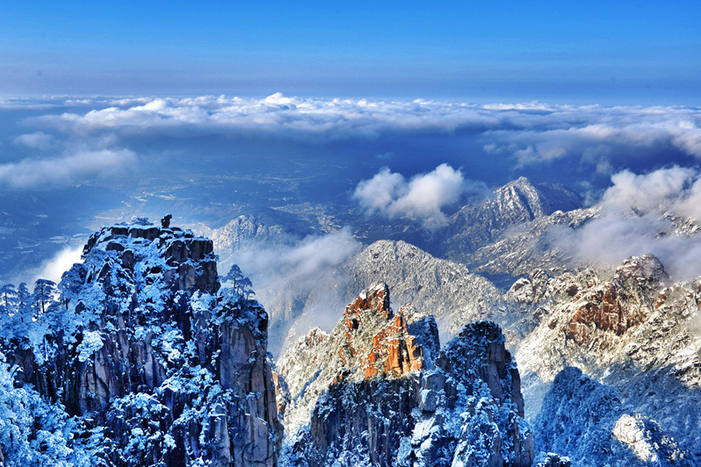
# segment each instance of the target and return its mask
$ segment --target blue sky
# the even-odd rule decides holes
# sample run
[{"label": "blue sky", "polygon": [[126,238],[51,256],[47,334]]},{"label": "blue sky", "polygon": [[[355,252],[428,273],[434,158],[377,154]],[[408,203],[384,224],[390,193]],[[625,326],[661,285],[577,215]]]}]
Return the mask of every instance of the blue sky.
[{"label": "blue sky", "polygon": [[697,104],[701,98],[701,3],[692,1],[548,2],[241,2],[104,2],[48,1],[18,2],[1,1],[0,14],[0,95],[59,93],[80,94],[184,94],[219,93],[263,96],[278,90],[289,94],[335,96],[461,97],[475,100],[514,99],[640,103],[663,102]]}]

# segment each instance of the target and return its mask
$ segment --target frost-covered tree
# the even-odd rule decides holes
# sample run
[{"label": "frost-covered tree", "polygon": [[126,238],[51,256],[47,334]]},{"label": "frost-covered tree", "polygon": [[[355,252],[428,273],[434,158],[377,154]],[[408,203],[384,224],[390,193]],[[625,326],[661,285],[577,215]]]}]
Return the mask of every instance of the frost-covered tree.
[{"label": "frost-covered tree", "polygon": [[45,279],[37,279],[35,283],[33,292],[31,297],[35,308],[35,317],[45,313],[49,304],[53,302],[58,293],[56,285],[53,281]]},{"label": "frost-covered tree", "polygon": [[19,298],[18,293],[13,284],[6,284],[1,286],[0,287],[0,310],[4,314],[11,314],[16,311],[17,306],[19,302]]},{"label": "frost-covered tree", "polygon": [[238,265],[234,264],[231,267],[228,273],[223,277],[223,282],[231,282],[231,287],[237,294],[246,299],[248,299],[255,294],[251,280],[245,276]]},{"label": "frost-covered tree", "polygon": [[23,282],[18,285],[17,291],[17,302],[18,310],[26,310],[31,309],[31,294],[28,288],[26,283]]},{"label": "frost-covered tree", "polygon": [[26,341],[30,330],[29,323],[32,323],[35,310],[32,304],[32,297],[25,283],[20,283],[16,290],[12,284],[3,285],[0,289],[0,335],[3,339],[2,344],[6,345],[10,342],[17,342]]},{"label": "frost-covered tree", "polygon": [[171,422],[169,408],[160,403],[156,396],[143,393],[136,393],[125,396],[114,401],[111,408],[107,414],[107,420],[113,431],[111,436],[119,447],[118,454],[120,461],[128,465],[139,465],[166,466],[165,455],[175,447],[175,443],[168,429]]},{"label": "frost-covered tree", "polygon": [[240,268],[237,264],[233,264],[226,275],[222,279],[225,283],[230,281],[234,283],[244,277],[242,272]]},{"label": "frost-covered tree", "polygon": [[69,270],[63,273],[62,278],[58,286],[60,294],[64,307],[68,307],[68,302],[77,298],[77,293],[85,281],[85,268],[75,263]]},{"label": "frost-covered tree", "polygon": [[[0,352],[0,464],[8,467],[23,466],[57,466],[100,467],[106,464],[100,460],[108,444],[100,430],[77,430],[82,421],[68,416],[61,405],[47,401],[30,386],[18,386],[16,379],[16,367],[11,367],[5,362],[5,358]],[[84,434],[79,438],[74,438],[76,430]]]},{"label": "frost-covered tree", "polygon": [[39,394],[28,388],[14,388],[14,370],[7,365],[3,356],[0,365],[0,450],[4,459],[3,465],[12,466],[45,465],[65,465],[71,451],[67,444],[70,434],[67,430],[65,413],[54,405],[46,403]]}]

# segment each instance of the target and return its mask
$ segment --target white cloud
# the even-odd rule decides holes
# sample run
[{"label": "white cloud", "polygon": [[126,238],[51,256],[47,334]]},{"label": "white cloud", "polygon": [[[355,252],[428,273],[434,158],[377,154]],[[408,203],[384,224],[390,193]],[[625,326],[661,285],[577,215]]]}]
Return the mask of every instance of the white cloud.
[{"label": "white cloud", "polygon": [[42,120],[69,131],[90,131],[108,129],[137,129],[142,131],[157,129],[166,129],[180,126],[234,128],[326,134],[330,136],[361,135],[372,136],[386,130],[411,130],[436,129],[451,131],[463,124],[485,124],[498,122],[487,111],[477,106],[450,102],[426,101],[372,101],[364,99],[329,99],[286,97],[279,92],[262,99],[250,98],[205,96],[189,98],[161,98],[115,101],[113,106],[92,110],[84,114],[66,113],[56,116],[44,116]]},{"label": "white cloud", "polygon": [[632,209],[643,213],[647,213],[656,210],[664,212],[669,209],[673,209],[676,204],[687,197],[687,189],[692,179],[696,177],[696,171],[688,168],[675,167],[661,169],[645,174],[637,175],[628,170],[614,174],[611,178],[613,185],[606,190],[601,202],[603,206],[609,209],[627,210]]},{"label": "white cloud", "polygon": [[370,179],[359,182],[354,192],[353,196],[370,214],[378,211],[385,212],[389,210],[389,208],[406,188],[406,181],[403,175],[396,173],[392,173],[389,168],[383,168]]},{"label": "white cloud", "polygon": [[688,216],[701,223],[701,180],[699,171],[687,168],[672,167],[643,174],[635,174],[627,170],[615,174],[611,177],[613,185],[607,189],[597,206],[601,209],[601,215],[577,230],[561,227],[554,228],[550,233],[555,246],[569,254],[580,264],[607,267],[617,266],[625,257],[650,253],[658,257],[674,279],[688,279],[701,275],[701,235],[676,234],[674,225],[663,215]]},{"label": "white cloud", "polygon": [[669,168],[660,169],[644,174],[635,174],[628,170],[614,174],[611,178],[613,185],[607,189],[603,196],[600,205],[608,212],[624,212],[630,210],[642,215],[653,213],[659,215],[667,213],[678,216],[691,218],[701,224],[701,172],[697,169],[674,166]]},{"label": "white cloud", "polygon": [[675,212],[683,216],[691,217],[701,224],[701,177],[697,176],[696,179],[690,187],[685,191],[684,195],[675,201],[673,208]]},{"label": "white cloud", "polygon": [[44,122],[67,131],[86,132],[107,130],[126,131],[164,131],[183,126],[213,130],[229,131],[233,129],[280,132],[327,137],[375,136],[388,131],[422,132],[427,131],[451,132],[467,129],[483,137],[485,149],[492,153],[502,153],[514,157],[522,165],[548,161],[572,155],[588,160],[595,166],[622,147],[639,150],[663,145],[701,159],[701,110],[693,107],[654,107],[579,105],[548,105],[536,102],[516,104],[473,104],[456,101],[423,100],[403,101],[399,100],[333,99],[289,97],[276,93],[264,98],[246,98],[219,96],[147,98],[113,100],[107,108],[103,100],[95,101],[97,108],[83,114],[73,113],[43,117]]},{"label": "white cloud", "polygon": [[295,243],[281,245],[253,242],[247,244],[237,251],[235,255],[235,261],[251,278],[258,291],[261,287],[271,288],[270,284],[293,283],[297,286],[309,282],[314,282],[325,276],[328,272],[335,269],[360,248],[360,243],[354,239],[347,229],[342,230],[321,236],[312,236]]},{"label": "white cloud", "polygon": [[651,214],[639,217],[628,214],[607,213],[576,230],[557,228],[552,231],[555,246],[571,255],[578,264],[608,268],[617,266],[621,261],[630,256],[637,256],[650,253],[660,259],[668,273],[675,279],[690,279],[701,275],[701,238],[694,236],[679,236],[672,233],[672,227],[659,217]]},{"label": "white cloud", "polygon": [[[284,320],[290,324],[296,319],[312,319],[314,325],[329,329],[337,322],[339,309],[343,309],[346,304],[340,295],[341,285],[347,281],[342,265],[361,249],[361,244],[355,240],[347,228],[321,236],[311,236],[298,241],[288,241],[284,244],[269,242],[246,242],[230,255],[233,260],[252,281],[256,296],[270,313],[271,321]],[[310,301],[316,303],[323,303],[322,307],[311,309],[305,304]],[[307,317],[283,315],[291,311],[301,313],[302,309]],[[277,342],[272,346],[279,349],[282,342]],[[284,335],[276,337],[284,339]]]},{"label": "white cloud", "polygon": [[444,163],[440,165],[430,172],[417,175],[407,181],[404,176],[398,173],[392,173],[388,168],[384,168],[369,180],[361,181],[357,186],[352,196],[370,214],[378,212],[389,217],[406,217],[423,222],[428,227],[435,227],[444,224],[446,220],[443,208],[458,201],[463,193],[470,190],[481,191],[487,188],[478,182],[466,181],[461,172]]},{"label": "white cloud", "polygon": [[66,247],[62,249],[51,258],[40,265],[35,271],[28,274],[31,278],[30,283],[32,283],[39,278],[51,280],[58,284],[64,272],[70,269],[74,263],[80,262],[83,249],[82,245],[75,247]]},{"label": "white cloud", "polygon": [[24,189],[42,187],[49,185],[62,185],[79,183],[88,178],[104,176],[112,176],[117,171],[125,169],[136,162],[136,156],[132,151],[124,149],[102,149],[98,150],[83,150],[60,157],[37,159],[28,158],[15,162],[0,164],[0,185],[6,186],[17,189]]},{"label": "white cloud", "polygon": [[25,134],[20,135],[14,139],[15,144],[23,145],[34,149],[45,150],[51,147],[53,142],[53,137],[50,135],[40,131],[36,132]]}]

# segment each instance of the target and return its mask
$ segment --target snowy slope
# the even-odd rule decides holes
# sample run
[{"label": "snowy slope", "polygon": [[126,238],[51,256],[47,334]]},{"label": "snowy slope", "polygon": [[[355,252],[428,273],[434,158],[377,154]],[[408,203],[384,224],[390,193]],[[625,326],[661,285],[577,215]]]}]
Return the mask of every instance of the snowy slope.
[{"label": "snowy slope", "polygon": [[665,434],[655,421],[640,415],[625,406],[617,392],[612,388],[598,383],[582,374],[581,370],[573,367],[566,367],[556,377],[543,403],[543,407],[534,424],[536,436],[536,448],[542,451],[554,451],[565,454],[577,465],[641,466],[646,465],[693,465],[687,453],[680,449],[674,439]]},{"label": "snowy slope", "polygon": [[658,259],[648,255],[625,260],[611,278],[604,278],[590,269],[576,274],[567,274],[550,280],[549,288],[564,290],[569,297],[543,304],[541,322],[518,346],[516,356],[526,384],[524,390],[532,418],[538,410],[538,404],[543,390],[566,365],[576,366],[598,380],[615,388],[623,402],[640,413],[656,420],[665,432],[670,433],[695,461],[701,454],[701,340],[698,332],[701,280],[671,283]]}]

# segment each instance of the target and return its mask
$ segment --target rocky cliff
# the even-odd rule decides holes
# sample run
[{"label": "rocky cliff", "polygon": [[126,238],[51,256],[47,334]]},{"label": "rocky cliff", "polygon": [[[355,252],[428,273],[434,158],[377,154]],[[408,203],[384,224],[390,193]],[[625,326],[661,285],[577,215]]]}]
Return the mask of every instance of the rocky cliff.
[{"label": "rocky cliff", "polygon": [[571,211],[581,207],[582,201],[578,195],[562,186],[532,183],[523,176],[493,191],[494,196],[480,203],[466,205],[451,217],[447,228],[439,245],[433,247],[439,255],[467,263],[471,263],[470,256],[476,250],[496,240],[507,228],[529,222],[549,215],[557,211]]},{"label": "rocky cliff", "polygon": [[[20,307],[14,315],[4,317],[13,334],[5,333],[2,346],[8,365],[16,367],[15,385],[39,393],[44,399],[63,409],[72,422],[66,456],[80,448],[79,441],[92,446],[89,457],[94,464],[117,465],[179,465],[205,463],[214,465],[275,466],[281,434],[271,370],[266,358],[267,338],[267,315],[261,306],[240,291],[220,288],[211,241],[175,227],[161,227],[142,222],[109,226],[91,236],[83,252],[83,260],[65,273],[54,298],[48,293],[30,322],[23,318],[27,311]],[[8,465],[21,465],[22,459],[12,459],[12,452],[4,453]],[[76,464],[74,457],[62,461]]]},{"label": "rocky cliff", "polygon": [[[656,420],[665,432],[673,436],[694,462],[701,461],[701,343],[698,330],[701,298],[701,282],[697,280],[672,283],[660,263],[654,256],[645,255],[626,259],[609,278],[589,269],[576,274],[569,273],[556,277],[538,276],[524,281],[520,289],[536,289],[540,295],[541,312],[536,327],[519,345],[516,356],[526,384],[524,389],[531,416],[538,412],[541,392],[565,366],[576,366],[595,379],[614,388],[623,403],[642,415]],[[526,300],[530,294],[512,290],[512,294]]]},{"label": "rocky cliff", "polygon": [[523,419],[523,407],[518,372],[504,346],[504,339],[497,325],[486,321],[467,326],[441,351],[436,324],[432,317],[420,315],[408,307],[395,313],[390,306],[388,286],[382,284],[363,291],[346,309],[339,324],[328,334],[316,329],[303,338],[278,361],[278,370],[284,385],[279,390],[279,397],[286,405],[283,420],[287,431],[282,461],[288,465],[530,465],[533,459],[532,434]]},{"label": "rocky cliff", "polygon": [[544,451],[555,451],[566,454],[577,465],[613,465],[628,466],[659,465],[693,465],[687,453],[680,449],[674,439],[664,433],[655,421],[636,413],[625,406],[615,389],[596,382],[586,376],[577,368],[567,367],[558,374],[545,398],[542,409],[535,422],[536,444],[537,448]]}]

